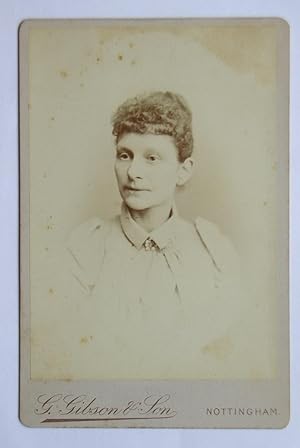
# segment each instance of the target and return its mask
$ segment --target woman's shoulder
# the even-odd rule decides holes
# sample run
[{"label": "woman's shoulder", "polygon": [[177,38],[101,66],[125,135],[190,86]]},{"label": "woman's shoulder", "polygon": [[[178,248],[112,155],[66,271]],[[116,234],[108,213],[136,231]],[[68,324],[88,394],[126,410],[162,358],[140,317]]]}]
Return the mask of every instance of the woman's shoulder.
[{"label": "woman's shoulder", "polygon": [[92,217],[76,226],[71,232],[70,235],[70,239],[75,239],[79,237],[88,237],[92,235],[93,233],[98,231],[102,228],[105,223],[105,221],[99,217]]},{"label": "woman's shoulder", "polygon": [[99,267],[104,256],[107,243],[112,227],[117,222],[115,218],[104,220],[98,217],[94,217],[85,221],[73,229],[67,238],[65,246],[65,254],[67,255],[68,265],[73,276],[81,286],[85,292],[90,293],[95,284],[95,279],[97,278]]},{"label": "woman's shoulder", "polygon": [[77,226],[72,230],[67,238],[66,244],[69,249],[76,252],[84,250],[88,252],[95,249],[98,250],[100,244],[104,242],[113,226],[117,223],[117,216],[109,219],[103,219],[99,217],[92,217]]},{"label": "woman's shoulder", "polygon": [[232,242],[228,236],[223,233],[218,225],[200,216],[198,216],[194,221],[194,226],[199,237],[204,247],[208,253],[217,269],[222,272],[228,270],[228,268],[232,268],[236,269],[237,265],[239,264],[238,259],[239,258],[236,250]]}]

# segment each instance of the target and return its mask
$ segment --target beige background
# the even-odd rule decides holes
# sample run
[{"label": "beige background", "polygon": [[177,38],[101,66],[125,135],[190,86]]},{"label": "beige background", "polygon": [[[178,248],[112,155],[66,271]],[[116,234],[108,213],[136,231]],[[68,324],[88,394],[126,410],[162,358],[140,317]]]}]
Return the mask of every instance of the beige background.
[{"label": "beige background", "polygon": [[276,376],[277,336],[277,266],[278,234],[277,222],[278,206],[278,151],[288,149],[277,147],[277,107],[279,86],[277,76],[277,25],[254,22],[246,24],[229,22],[210,25],[154,24],[149,22],[142,25],[89,25],[34,28],[30,32],[29,66],[30,182],[31,282],[32,378],[69,378],[74,376],[63,339],[71,324],[70,313],[78,307],[77,299],[62,291],[56,280],[61,269],[58,253],[70,231],[78,224],[92,216],[108,217],[118,212],[120,201],[113,175],[113,142],[110,126],[110,115],[123,100],[145,90],[172,90],[183,95],[192,108],[197,167],[192,181],[178,196],[178,207],[183,217],[192,218],[200,215],[217,223],[223,232],[230,236],[242,258],[242,264],[247,280],[245,286],[252,303],[258,310],[257,332],[252,333],[264,363],[257,376],[265,378]]}]

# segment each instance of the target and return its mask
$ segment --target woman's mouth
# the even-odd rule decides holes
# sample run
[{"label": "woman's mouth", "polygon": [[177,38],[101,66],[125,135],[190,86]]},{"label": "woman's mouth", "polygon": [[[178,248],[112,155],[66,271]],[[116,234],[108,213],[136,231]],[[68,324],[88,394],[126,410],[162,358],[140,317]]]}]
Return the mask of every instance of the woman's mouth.
[{"label": "woman's mouth", "polygon": [[125,186],[124,188],[126,191],[137,192],[149,191],[149,189],[135,187],[129,186]]}]

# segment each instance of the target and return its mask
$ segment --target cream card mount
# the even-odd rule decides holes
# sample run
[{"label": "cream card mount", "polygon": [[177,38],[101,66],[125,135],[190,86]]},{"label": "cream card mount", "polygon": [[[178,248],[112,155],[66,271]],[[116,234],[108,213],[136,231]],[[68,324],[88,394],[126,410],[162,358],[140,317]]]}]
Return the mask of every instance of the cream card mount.
[{"label": "cream card mount", "polygon": [[249,19],[49,20],[24,20],[19,29],[20,166],[20,419],[25,425],[33,427],[280,428],[289,423],[288,206],[289,25],[278,18]]}]

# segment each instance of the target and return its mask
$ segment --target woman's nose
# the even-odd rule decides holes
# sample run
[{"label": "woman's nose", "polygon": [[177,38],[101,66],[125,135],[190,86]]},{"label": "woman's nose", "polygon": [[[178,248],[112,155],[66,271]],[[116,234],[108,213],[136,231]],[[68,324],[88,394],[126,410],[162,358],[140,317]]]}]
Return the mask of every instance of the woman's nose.
[{"label": "woman's nose", "polygon": [[130,179],[140,178],[144,177],[142,175],[142,165],[141,161],[137,160],[138,159],[134,159],[132,160],[127,172]]}]

